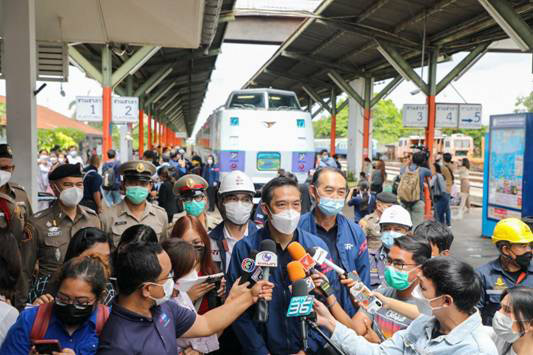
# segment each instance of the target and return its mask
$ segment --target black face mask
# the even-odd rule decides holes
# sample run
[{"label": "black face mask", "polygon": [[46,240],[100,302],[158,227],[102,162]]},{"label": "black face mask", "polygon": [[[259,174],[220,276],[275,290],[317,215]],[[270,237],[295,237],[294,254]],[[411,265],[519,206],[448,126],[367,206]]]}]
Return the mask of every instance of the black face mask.
[{"label": "black face mask", "polygon": [[59,305],[56,302],[54,305],[54,312],[58,319],[65,325],[69,326],[78,325],[83,323],[89,318],[93,311],[94,305],[90,305],[84,306],[80,309],[75,307],[73,304]]},{"label": "black face mask", "polygon": [[527,252],[521,255],[516,255],[514,261],[520,266],[522,270],[526,270],[528,269],[533,256],[532,252]]},{"label": "black face mask", "polygon": [[205,250],[205,246],[201,245],[194,245],[194,248],[196,251],[198,259],[198,261],[201,261],[204,255]]}]

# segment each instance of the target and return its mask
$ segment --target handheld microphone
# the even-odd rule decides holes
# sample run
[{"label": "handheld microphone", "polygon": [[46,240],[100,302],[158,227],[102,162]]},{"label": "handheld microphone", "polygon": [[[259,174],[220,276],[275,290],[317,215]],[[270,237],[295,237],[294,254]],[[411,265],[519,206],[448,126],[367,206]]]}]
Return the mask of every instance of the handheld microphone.
[{"label": "handheld microphone", "polygon": [[290,243],[287,247],[287,249],[292,259],[300,262],[304,266],[305,272],[308,272],[314,268],[317,264],[313,258],[309,255],[301,244],[295,241]]},{"label": "handheld microphone", "polygon": [[[260,250],[257,254],[255,258],[255,265],[262,268],[263,272],[263,280],[269,281],[270,268],[276,268],[278,264],[277,256],[276,251],[276,246],[274,241],[270,239],[266,239],[260,242]],[[266,323],[268,319],[268,302],[264,298],[260,298],[258,302],[255,316],[255,320],[261,323]]]},{"label": "handheld microphone", "polygon": [[298,261],[292,261],[287,264],[287,268],[288,274],[290,280],[293,284],[300,280],[304,280],[307,286],[308,293],[315,289],[314,281],[309,277],[306,277],[306,273],[303,265]]},{"label": "handheld microphone", "polygon": [[322,265],[320,264],[325,264],[333,269],[337,274],[341,275],[345,275],[347,274],[345,270],[335,264],[330,260],[327,258],[328,252],[322,248],[318,247],[314,247],[307,250],[307,251],[311,256],[312,254],[312,258],[316,263],[317,264]]},{"label": "handheld microphone", "polygon": [[292,297],[290,301],[289,307],[287,311],[287,317],[299,317],[300,321],[301,331],[303,345],[303,349],[305,352],[308,348],[308,332],[306,322],[306,318],[313,312],[314,297],[308,295],[308,288],[305,279],[300,279],[293,283],[292,288]]},{"label": "handheld microphone", "polygon": [[262,268],[257,266],[255,263],[255,259],[258,252],[257,250],[251,250],[249,258],[245,258],[241,263],[241,268],[243,272],[240,280],[239,285],[243,284],[249,280],[250,284],[247,288],[250,288],[258,281],[262,279]]}]

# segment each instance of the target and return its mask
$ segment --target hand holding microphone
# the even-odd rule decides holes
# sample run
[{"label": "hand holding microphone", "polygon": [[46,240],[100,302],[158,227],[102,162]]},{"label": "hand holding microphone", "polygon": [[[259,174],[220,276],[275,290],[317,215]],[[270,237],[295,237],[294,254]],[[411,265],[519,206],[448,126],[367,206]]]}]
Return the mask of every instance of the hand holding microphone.
[{"label": "hand holding microphone", "polygon": [[[260,250],[257,254],[255,260],[255,266],[262,268],[263,272],[263,280],[267,281],[269,280],[270,270],[272,268],[276,268],[278,264],[276,250],[276,246],[274,241],[270,239],[266,239],[260,242]],[[268,303],[265,298],[260,298],[257,305],[255,317],[255,320],[261,323],[266,323],[268,320]]]}]

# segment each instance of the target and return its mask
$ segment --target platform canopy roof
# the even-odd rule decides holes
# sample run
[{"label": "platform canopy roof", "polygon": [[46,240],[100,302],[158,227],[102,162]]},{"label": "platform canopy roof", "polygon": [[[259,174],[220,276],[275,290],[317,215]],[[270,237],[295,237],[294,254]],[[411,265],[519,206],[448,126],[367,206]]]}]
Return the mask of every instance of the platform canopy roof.
[{"label": "platform canopy roof", "polygon": [[[522,37],[522,50],[531,51],[532,46],[533,3],[527,0],[330,0],[324,0],[311,17],[306,19],[294,34],[284,42],[276,52],[244,86],[248,88],[255,87],[270,87],[295,91],[301,100],[308,97],[309,89],[323,100],[329,97],[334,83],[331,76],[332,70],[346,81],[365,76],[380,80],[401,77],[397,69],[391,65],[385,56],[402,57],[412,68],[421,66],[422,60],[427,65],[430,52],[438,48],[440,61],[447,60],[452,54],[462,51],[474,51],[483,52],[491,49],[488,44],[508,38],[508,30],[504,31],[500,23],[506,23]],[[497,11],[487,11],[491,7],[496,7]],[[508,50],[497,47],[493,50]],[[494,20],[500,15],[499,21]]]}]

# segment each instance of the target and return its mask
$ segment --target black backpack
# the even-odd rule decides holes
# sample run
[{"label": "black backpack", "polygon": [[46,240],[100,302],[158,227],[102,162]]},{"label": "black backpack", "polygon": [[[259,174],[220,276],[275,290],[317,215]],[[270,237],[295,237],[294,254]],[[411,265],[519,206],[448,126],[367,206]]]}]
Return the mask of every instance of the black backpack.
[{"label": "black backpack", "polygon": [[115,173],[114,166],[111,166],[103,172],[103,176],[102,187],[105,190],[113,190],[115,183]]}]

